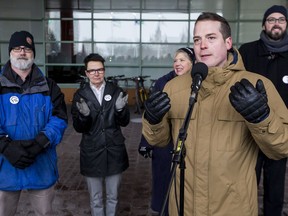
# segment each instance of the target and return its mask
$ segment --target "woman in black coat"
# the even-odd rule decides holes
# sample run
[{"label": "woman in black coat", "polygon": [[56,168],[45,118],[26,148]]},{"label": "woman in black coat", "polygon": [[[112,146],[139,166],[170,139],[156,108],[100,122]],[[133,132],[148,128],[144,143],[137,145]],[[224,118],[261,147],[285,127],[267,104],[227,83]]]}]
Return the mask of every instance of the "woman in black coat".
[{"label": "woman in black coat", "polygon": [[[129,166],[128,157],[125,145],[125,139],[120,128],[127,126],[130,120],[130,113],[127,105],[128,95],[125,95],[121,88],[109,82],[105,82],[104,75],[105,73],[104,60],[99,54],[91,54],[84,59],[86,69],[85,72],[90,82],[82,84],[80,88],[76,92],[74,96],[71,111],[73,119],[73,125],[76,131],[83,134],[80,145],[80,170],[82,175],[84,175],[87,182],[90,199],[91,212],[93,216],[105,215],[109,216],[116,215],[118,199],[118,191],[122,174]],[[103,199],[102,181],[104,180],[106,188],[106,198]],[[106,199],[106,214],[104,214],[105,209],[102,201]]]},{"label": "woman in black coat", "polygon": [[[172,160],[172,156],[171,152],[173,151],[174,144],[171,140],[166,147],[157,148],[159,147],[152,147],[146,140],[142,134],[138,152],[146,158],[148,157],[152,157],[152,188],[151,207],[152,213],[156,212],[160,213],[162,208],[169,184],[169,177]],[[191,72],[195,59],[194,52],[192,48],[185,47],[177,50],[175,54],[173,66],[174,70],[163,76],[159,78],[156,82],[154,86],[153,91],[162,91],[167,82],[176,77],[187,73]],[[165,216],[168,216],[168,205],[166,205],[165,210]]]}]

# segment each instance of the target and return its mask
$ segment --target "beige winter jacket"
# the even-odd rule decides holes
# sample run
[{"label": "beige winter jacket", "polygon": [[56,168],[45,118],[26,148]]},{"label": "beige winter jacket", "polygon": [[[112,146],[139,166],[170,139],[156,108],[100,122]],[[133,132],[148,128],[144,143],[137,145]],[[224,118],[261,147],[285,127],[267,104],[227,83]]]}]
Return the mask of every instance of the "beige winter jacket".
[{"label": "beige winter jacket", "polygon": [[[258,216],[257,187],[255,169],[258,147],[270,158],[277,159],[288,156],[288,111],[273,85],[269,80],[259,75],[245,71],[241,58],[236,49],[234,55],[229,54],[227,65],[223,68],[209,68],[208,76],[203,82],[199,93],[197,102],[194,107],[187,133],[189,133],[185,142],[186,154],[184,214],[186,216]],[[148,142],[153,145],[163,146],[172,138],[176,141],[188,108],[192,79],[188,73],[172,80],[163,88],[171,100],[171,108],[160,123],[156,125],[150,125],[143,117],[143,133]],[[243,78],[247,78],[255,86],[258,79],[262,79],[266,88],[270,110],[268,118],[257,124],[248,123],[232,106],[229,100],[230,87]],[[174,188],[170,190],[169,211],[171,216],[177,216]],[[179,195],[179,181],[180,169],[176,170],[177,192]]]}]

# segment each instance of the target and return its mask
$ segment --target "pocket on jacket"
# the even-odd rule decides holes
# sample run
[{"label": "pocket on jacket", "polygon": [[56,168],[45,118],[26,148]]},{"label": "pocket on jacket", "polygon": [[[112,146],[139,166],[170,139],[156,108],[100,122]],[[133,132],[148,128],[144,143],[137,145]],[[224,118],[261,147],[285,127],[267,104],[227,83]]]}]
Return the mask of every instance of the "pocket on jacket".
[{"label": "pocket on jacket", "polygon": [[217,136],[217,150],[220,151],[225,151],[229,152],[236,151],[242,148],[245,141],[250,133],[242,116],[238,113],[231,107],[227,108],[221,108],[218,115],[217,130],[218,131]]},{"label": "pocket on jacket", "polygon": [[44,124],[46,115],[45,116],[46,110],[46,105],[44,104],[40,106],[38,105],[37,104],[34,108],[34,112],[33,115],[34,113],[33,124],[36,125],[42,125]]}]

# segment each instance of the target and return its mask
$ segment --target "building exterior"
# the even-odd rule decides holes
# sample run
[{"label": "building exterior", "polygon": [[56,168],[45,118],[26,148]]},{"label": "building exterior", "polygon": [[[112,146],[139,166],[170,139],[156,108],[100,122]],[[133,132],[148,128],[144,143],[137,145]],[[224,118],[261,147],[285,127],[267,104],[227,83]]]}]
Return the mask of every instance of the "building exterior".
[{"label": "building exterior", "polygon": [[[27,30],[33,34],[36,44],[36,62],[47,76],[53,78],[61,87],[66,95],[67,103],[71,100],[74,90],[78,87],[83,75],[83,60],[86,55],[92,52],[98,52],[106,58],[107,76],[113,76],[122,74],[126,77],[145,76],[150,76],[145,83],[146,87],[150,85],[150,79],[156,79],[171,70],[173,61],[173,55],[179,47],[193,46],[193,29],[195,20],[201,12],[206,11],[216,12],[224,16],[231,24],[234,42],[234,46],[238,47],[243,43],[257,39],[261,30],[261,21],[265,10],[273,4],[280,4],[287,6],[287,0],[189,0],[77,0],[0,0],[0,66],[4,65],[8,59],[8,43],[11,34],[18,30]],[[126,82],[118,83],[127,88],[133,88],[133,83]]]}]

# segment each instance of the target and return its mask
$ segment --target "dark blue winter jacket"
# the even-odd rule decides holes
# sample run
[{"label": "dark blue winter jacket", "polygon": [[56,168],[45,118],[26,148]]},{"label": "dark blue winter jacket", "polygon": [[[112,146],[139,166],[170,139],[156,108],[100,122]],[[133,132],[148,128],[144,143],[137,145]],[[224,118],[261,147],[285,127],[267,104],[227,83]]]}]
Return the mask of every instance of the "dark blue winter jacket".
[{"label": "dark blue winter jacket", "polygon": [[13,140],[32,140],[41,132],[49,139],[50,145],[35,158],[35,162],[30,166],[24,169],[18,169],[11,165],[4,155],[0,154],[0,190],[4,190],[13,191],[25,189],[44,189],[54,185],[58,177],[57,160],[56,149],[56,145],[60,143],[67,125],[67,112],[63,94],[55,82],[45,77],[37,66],[34,64],[31,72],[28,76],[29,84],[24,88],[15,82],[16,73],[12,71],[9,60],[1,72],[0,77],[0,136],[8,136]]}]

